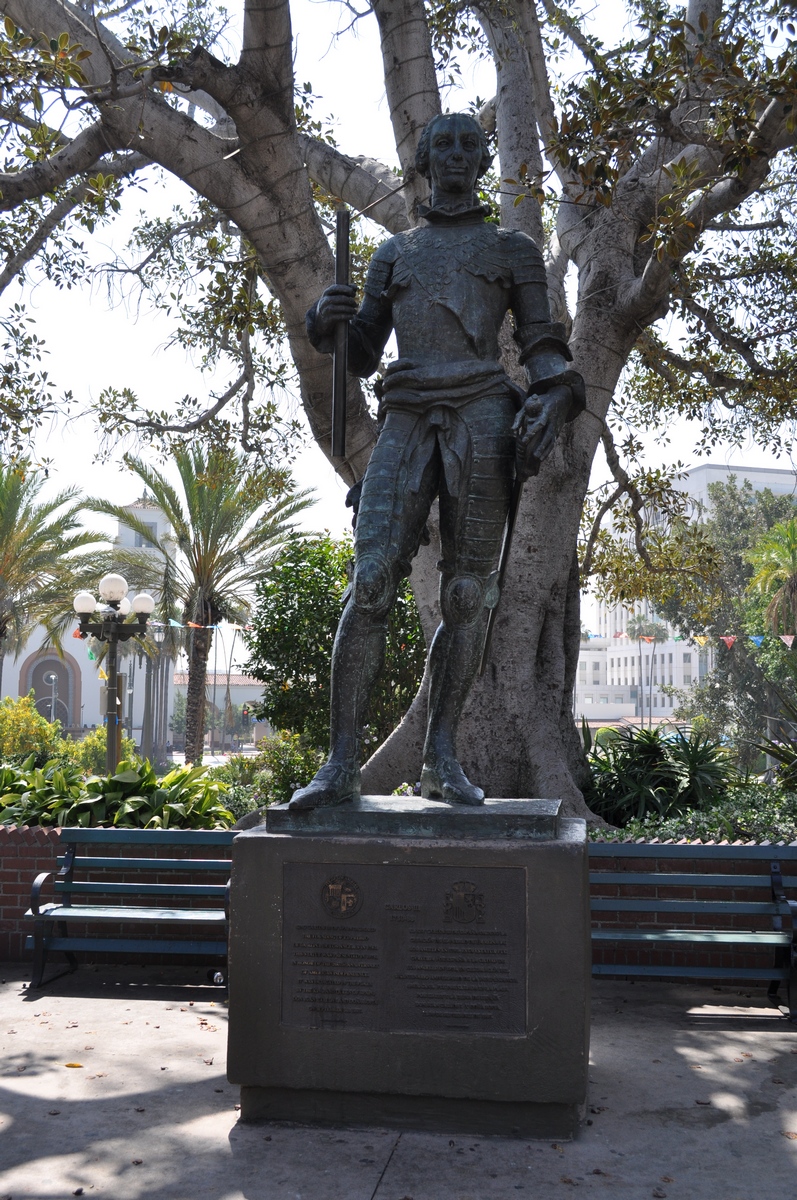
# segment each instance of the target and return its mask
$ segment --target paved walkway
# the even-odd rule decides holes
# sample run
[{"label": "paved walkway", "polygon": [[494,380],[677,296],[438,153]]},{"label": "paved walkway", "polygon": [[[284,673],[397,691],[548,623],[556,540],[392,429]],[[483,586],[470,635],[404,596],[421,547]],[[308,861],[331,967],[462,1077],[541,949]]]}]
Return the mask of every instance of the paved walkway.
[{"label": "paved walkway", "polygon": [[7,968],[0,989],[0,1200],[79,1196],[126,1200],[496,1200],[593,1196],[624,1200],[668,1197],[672,1200],[787,1200],[797,1194],[797,1032],[757,994],[725,989],[600,981],[595,988],[588,1122],[578,1140],[568,1143],[403,1133],[380,1129],[316,1129],[285,1124],[238,1125],[235,1090],[225,1081],[225,1010],[222,991],[203,986],[204,972],[188,968],[84,968],[29,999],[24,987],[26,968]]}]

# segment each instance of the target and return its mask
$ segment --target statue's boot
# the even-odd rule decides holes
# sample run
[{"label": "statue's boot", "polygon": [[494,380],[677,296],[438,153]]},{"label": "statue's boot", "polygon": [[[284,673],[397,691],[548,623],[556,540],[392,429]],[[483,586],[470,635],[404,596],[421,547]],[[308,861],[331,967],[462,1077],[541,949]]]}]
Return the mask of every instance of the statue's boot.
[{"label": "statue's boot", "polygon": [[430,651],[429,667],[430,672],[429,718],[421,781],[421,793],[424,798],[437,799],[452,804],[475,806],[483,804],[484,791],[469,781],[457,759],[456,750],[456,731],[461,711],[477,671],[484,637],[484,621],[480,618],[467,625],[441,625],[436,632]]},{"label": "statue's boot", "polygon": [[439,762],[434,765],[424,765],[421,776],[421,795],[425,798],[439,800],[452,804],[478,806],[484,803],[484,791],[468,780],[460,764],[454,758],[443,762]]},{"label": "statue's boot", "polygon": [[307,810],[338,805],[360,797],[360,768],[350,763],[330,761],[321,767],[312,781],[306,786],[294,792],[288,806],[290,810]]},{"label": "statue's boot", "polygon": [[358,609],[350,599],[344,610],[333,647],[331,686],[330,758],[307,786],[295,791],[288,807],[295,811],[338,805],[360,797],[360,734],[370,694],[383,662],[386,631],[386,615]]}]

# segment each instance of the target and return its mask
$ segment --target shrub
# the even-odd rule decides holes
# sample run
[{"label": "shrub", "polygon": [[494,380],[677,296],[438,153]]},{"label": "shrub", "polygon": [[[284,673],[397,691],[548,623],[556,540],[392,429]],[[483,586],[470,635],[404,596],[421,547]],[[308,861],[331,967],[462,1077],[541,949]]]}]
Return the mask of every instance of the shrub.
[{"label": "shrub", "polygon": [[732,789],[725,799],[703,810],[694,810],[666,817],[651,814],[642,819],[631,819],[623,829],[615,832],[596,829],[590,831],[590,838],[601,840],[622,840],[626,838],[653,840],[681,839],[696,840],[797,841],[797,793],[791,793],[763,784],[746,784]]},{"label": "shrub", "polygon": [[116,775],[90,778],[86,781],[77,767],[54,762],[36,769],[32,757],[20,768],[0,768],[0,823],[86,827],[100,825],[147,828],[207,828],[226,827],[233,823],[233,816],[224,804],[225,783],[208,779],[203,767],[179,767],[159,780],[149,763],[122,762]]},{"label": "shrub", "polygon": [[[76,766],[87,775],[104,774],[106,767],[107,739],[106,727],[103,725],[96,728],[78,741],[68,737],[62,741],[60,751],[65,760]],[[136,758],[136,747],[133,739],[123,734],[121,759],[131,761]]]},{"label": "shrub", "polygon": [[699,732],[684,733],[649,729],[618,730],[616,737],[594,746],[590,755],[594,790],[589,797],[590,808],[610,823],[623,826],[631,819],[641,820],[651,813],[666,816],[709,805],[725,798],[730,787],[739,780],[729,752],[718,742]]},{"label": "shrub", "polygon": [[61,743],[60,732],[61,726],[59,721],[51,723],[36,710],[33,691],[27,696],[21,697],[15,701],[8,697],[0,701],[0,761],[11,762],[22,762],[33,754],[35,765],[42,765],[58,753]]},{"label": "shrub", "polygon": [[287,802],[295,790],[308,784],[324,760],[323,754],[313,747],[306,745],[300,735],[282,731],[278,735],[265,739],[260,743],[261,749],[260,756],[270,774],[265,798],[261,802],[266,804]]}]

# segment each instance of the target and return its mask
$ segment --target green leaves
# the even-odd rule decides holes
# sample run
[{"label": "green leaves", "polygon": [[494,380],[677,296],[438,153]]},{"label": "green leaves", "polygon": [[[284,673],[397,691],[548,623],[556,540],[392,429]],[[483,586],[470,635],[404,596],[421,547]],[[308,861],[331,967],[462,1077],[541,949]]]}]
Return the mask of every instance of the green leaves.
[{"label": "green leaves", "polygon": [[684,734],[678,731],[656,729],[618,730],[616,737],[596,743],[590,755],[594,791],[589,800],[592,809],[612,824],[623,826],[631,819],[640,820],[651,813],[667,816],[693,808],[705,807],[722,798],[739,779],[728,749],[719,742],[699,733]]},{"label": "green leaves", "polygon": [[[336,541],[327,535],[313,540],[293,540],[276,560],[267,577],[259,584],[252,618],[253,632],[246,637],[251,657],[245,669],[264,685],[263,699],[255,708],[276,727],[300,733],[311,746],[325,747],[328,739],[332,647],[348,582],[353,549],[349,538]],[[390,617],[386,660],[368,713],[365,743],[372,752],[391,732],[409,706],[422,677],[425,658],[425,645],[412,592],[405,580]]]},{"label": "green leaves", "polygon": [[85,779],[77,767],[52,761],[40,769],[33,768],[30,761],[22,767],[0,766],[0,823],[89,827],[99,825],[146,828],[216,828],[231,825],[234,817],[224,805],[225,783],[207,777],[204,768],[177,767],[159,781],[150,763],[123,762],[115,775]]}]

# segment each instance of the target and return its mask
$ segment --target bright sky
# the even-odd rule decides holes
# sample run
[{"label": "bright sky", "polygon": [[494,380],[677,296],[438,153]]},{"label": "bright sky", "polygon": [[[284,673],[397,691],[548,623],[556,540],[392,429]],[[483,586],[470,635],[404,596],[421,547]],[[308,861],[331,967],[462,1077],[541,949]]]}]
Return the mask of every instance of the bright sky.
[{"label": "bright sky", "polygon": [[[154,407],[188,392],[207,396],[209,387],[180,349],[166,349],[170,330],[167,319],[119,302],[110,309],[105,286],[100,282],[61,293],[47,283],[37,286],[29,300],[50,353],[47,367],[61,389],[73,391],[77,414],[107,386],[129,387]],[[312,81],[318,100],[318,114],[335,113],[337,141],[344,152],[370,155],[394,164],[395,157],[381,71],[381,58],[375,18],[367,16],[336,41],[335,32],[351,23],[351,9],[325,0],[293,0],[297,79]],[[68,422],[59,421],[39,440],[38,453],[51,459],[50,486],[53,490],[75,483],[88,492],[129,502],[140,493],[136,482],[117,461],[96,464],[97,434],[91,418],[76,416]],[[340,532],[349,528],[350,514],[343,506],[344,488],[319,450],[310,443],[295,468],[299,485],[316,488],[320,503],[306,515],[306,527]],[[183,185],[150,174],[140,205],[131,192],[120,220],[100,235],[100,241],[121,249],[135,221],[138,207],[160,205],[165,212],[188,195]],[[470,97],[492,95],[493,74],[489,65],[473,60],[463,72],[461,98],[450,92],[444,101],[449,108],[464,107]],[[693,434],[685,423],[669,428],[670,447],[662,455],[661,437],[649,438],[652,462],[679,458],[688,465],[695,463]],[[752,445],[744,450],[714,451],[710,460],[757,466],[789,465]],[[604,25],[618,15],[617,3],[600,0],[594,11]],[[12,284],[3,298],[7,307],[19,299],[19,288]],[[595,474],[602,478],[606,467],[598,460]],[[230,379],[218,378],[215,386],[222,391]],[[99,244],[97,261],[109,251]]]}]

